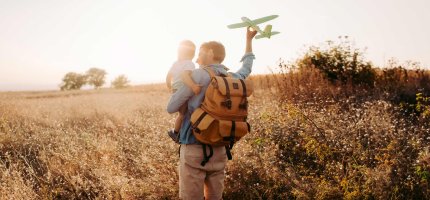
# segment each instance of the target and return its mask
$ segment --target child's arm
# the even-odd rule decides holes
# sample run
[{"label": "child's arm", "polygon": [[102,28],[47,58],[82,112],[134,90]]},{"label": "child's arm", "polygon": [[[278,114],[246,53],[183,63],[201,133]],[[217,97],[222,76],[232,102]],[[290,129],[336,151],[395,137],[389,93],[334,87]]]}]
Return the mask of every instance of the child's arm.
[{"label": "child's arm", "polygon": [[181,75],[182,80],[185,84],[186,85],[191,88],[195,95],[199,94],[201,90],[201,86],[197,85],[193,80],[191,77],[192,70],[185,70]]},{"label": "child's arm", "polygon": [[166,77],[166,84],[169,90],[171,90],[171,86],[172,76],[170,72],[169,72]]}]

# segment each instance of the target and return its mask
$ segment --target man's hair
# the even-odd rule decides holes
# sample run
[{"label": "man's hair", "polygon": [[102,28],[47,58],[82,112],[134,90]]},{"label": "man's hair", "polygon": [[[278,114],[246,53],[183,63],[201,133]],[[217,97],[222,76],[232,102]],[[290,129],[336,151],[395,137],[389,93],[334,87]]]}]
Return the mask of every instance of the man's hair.
[{"label": "man's hair", "polygon": [[209,42],[203,43],[200,48],[202,49],[211,50],[213,51],[214,55],[214,60],[218,61],[221,63],[222,63],[225,57],[225,49],[223,45],[219,42],[215,41],[211,41]]},{"label": "man's hair", "polygon": [[192,41],[188,40],[184,40],[179,44],[178,53],[178,58],[181,59],[190,59],[190,60],[194,57],[195,53],[195,49],[196,49],[195,45]]}]

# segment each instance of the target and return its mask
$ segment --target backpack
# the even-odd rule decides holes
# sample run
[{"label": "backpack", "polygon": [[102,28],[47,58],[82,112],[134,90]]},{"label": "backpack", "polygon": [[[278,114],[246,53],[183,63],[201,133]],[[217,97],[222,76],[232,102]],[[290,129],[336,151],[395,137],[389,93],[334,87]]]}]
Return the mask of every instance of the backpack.
[{"label": "backpack", "polygon": [[[204,160],[201,162],[203,167],[209,160],[209,159],[213,154],[212,146],[225,146],[228,158],[229,160],[233,159],[230,152],[235,142],[239,141],[243,136],[250,132],[251,127],[247,121],[248,111],[248,103],[247,98],[252,94],[253,90],[252,80],[239,79],[228,76],[219,76],[214,73],[210,67],[203,68],[208,72],[211,78],[211,81],[205,93],[204,99],[201,105],[191,114],[191,125],[193,134],[198,141],[203,144],[203,148]],[[206,154],[206,146],[208,146],[210,151],[209,155]]]}]

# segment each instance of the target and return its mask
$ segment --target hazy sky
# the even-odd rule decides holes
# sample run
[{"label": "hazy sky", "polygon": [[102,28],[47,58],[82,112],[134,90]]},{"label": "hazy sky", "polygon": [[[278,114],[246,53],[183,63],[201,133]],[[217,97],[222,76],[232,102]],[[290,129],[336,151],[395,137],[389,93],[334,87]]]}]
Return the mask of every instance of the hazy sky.
[{"label": "hazy sky", "polygon": [[291,61],[299,57],[309,45],[318,45],[328,40],[336,40],[339,35],[349,35],[359,48],[367,47],[366,57],[379,67],[392,56],[401,61],[411,60],[421,62],[423,66],[429,67],[430,61],[430,11],[430,1],[426,0],[262,0],[178,0],[172,1],[156,0],[150,1],[134,0],[0,0],[0,91],[11,90],[26,90],[57,89],[67,71],[83,73],[91,67],[103,68],[108,72],[107,81],[109,86],[112,79],[123,73],[135,84],[163,82],[170,65],[175,61],[177,45],[182,39],[191,39],[198,46],[203,42],[213,40],[220,41],[225,45],[227,54],[224,64],[234,71],[240,67],[239,61],[244,52],[245,29],[227,29],[226,25],[239,22],[242,15],[253,19],[277,13],[280,17],[270,22],[273,26],[273,30],[282,32],[271,39],[254,40],[254,52],[256,56],[253,73],[270,73],[269,68],[276,69],[279,59]]}]

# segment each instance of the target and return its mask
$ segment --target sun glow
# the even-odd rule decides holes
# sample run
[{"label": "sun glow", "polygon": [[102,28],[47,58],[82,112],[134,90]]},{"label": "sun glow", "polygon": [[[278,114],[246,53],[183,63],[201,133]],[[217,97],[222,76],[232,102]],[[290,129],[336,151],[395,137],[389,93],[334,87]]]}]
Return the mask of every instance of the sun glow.
[{"label": "sun glow", "polygon": [[[429,19],[430,15],[425,9],[429,3],[417,0],[407,3],[400,1],[330,1],[330,3],[317,1],[282,1],[274,0],[267,2],[190,0],[178,1],[92,1],[62,1],[50,0],[41,2],[25,0],[17,1],[0,1],[0,90],[47,89],[57,89],[62,77],[69,72],[83,73],[91,67],[97,67],[107,70],[107,87],[117,75],[124,74],[135,84],[162,82],[169,68],[176,58],[177,45],[184,39],[192,40],[197,46],[204,42],[214,40],[222,42],[226,48],[226,56],[224,64],[234,71],[240,67],[239,61],[244,51],[244,30],[229,30],[226,25],[240,21],[241,17],[245,16],[251,19],[274,14],[279,15],[278,19],[272,21],[273,29],[282,33],[271,38],[255,41],[253,49],[257,58],[254,62],[253,74],[270,73],[277,65],[280,58],[287,61],[298,58],[304,49],[304,45],[316,45],[327,40],[332,40],[341,35],[349,35],[361,47],[368,47],[368,58],[378,65],[383,65],[391,56],[403,60],[412,60],[422,62],[424,66],[430,64],[430,59],[427,54],[430,50],[428,46],[430,29],[422,24],[422,19]],[[405,15],[398,15],[399,9],[404,9]],[[382,18],[380,8],[384,8]]]}]

